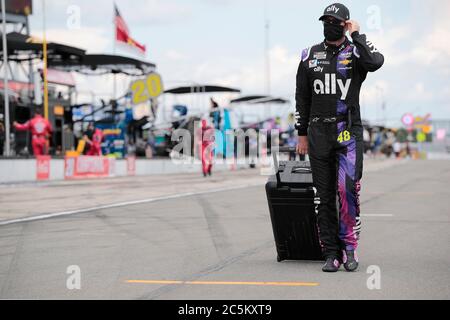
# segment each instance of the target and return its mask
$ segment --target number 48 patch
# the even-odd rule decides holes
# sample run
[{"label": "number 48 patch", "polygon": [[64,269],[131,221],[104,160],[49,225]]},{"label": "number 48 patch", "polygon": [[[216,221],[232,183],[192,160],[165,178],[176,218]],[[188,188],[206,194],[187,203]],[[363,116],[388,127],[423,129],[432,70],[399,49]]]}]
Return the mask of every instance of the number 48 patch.
[{"label": "number 48 patch", "polygon": [[350,132],[348,130],[344,130],[346,131],[341,132],[338,137],[337,141],[340,143],[341,143],[345,142],[350,141],[351,137]]}]

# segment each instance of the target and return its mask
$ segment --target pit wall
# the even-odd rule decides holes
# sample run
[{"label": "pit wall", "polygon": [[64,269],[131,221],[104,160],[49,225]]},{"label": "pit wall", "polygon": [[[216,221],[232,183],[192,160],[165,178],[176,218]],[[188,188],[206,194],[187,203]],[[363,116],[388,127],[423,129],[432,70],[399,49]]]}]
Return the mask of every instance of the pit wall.
[{"label": "pit wall", "polygon": [[[72,169],[68,170],[67,163],[67,159],[43,159],[39,164],[38,159],[0,159],[0,184],[11,183],[30,182],[42,180],[45,181],[51,181],[81,179],[98,179],[112,177],[131,176],[135,175],[140,176],[162,174],[193,173],[197,172],[201,174],[202,168],[201,163],[190,161],[186,163],[177,163],[169,159],[136,159],[135,162],[129,162],[125,159],[108,159],[109,164],[106,169],[107,172],[100,172],[101,168],[94,168],[93,173],[86,176],[73,174],[73,164]],[[217,171],[234,170],[244,168],[248,168],[248,164],[239,164],[235,165],[222,163],[224,164],[214,164],[213,170]],[[90,170],[84,166],[83,173]]]}]

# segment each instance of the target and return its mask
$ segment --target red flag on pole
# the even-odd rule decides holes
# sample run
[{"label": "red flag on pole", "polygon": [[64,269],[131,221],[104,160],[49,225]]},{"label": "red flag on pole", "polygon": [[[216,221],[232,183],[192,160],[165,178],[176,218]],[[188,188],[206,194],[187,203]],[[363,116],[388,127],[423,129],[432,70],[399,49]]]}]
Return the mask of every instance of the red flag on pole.
[{"label": "red flag on pole", "polygon": [[115,19],[114,19],[116,31],[116,42],[120,43],[125,44],[130,47],[138,50],[141,54],[145,54],[146,52],[146,47],[138,42],[132,38],[131,39],[130,33],[128,27],[126,23],[120,14],[120,13],[116,5],[115,6]]}]

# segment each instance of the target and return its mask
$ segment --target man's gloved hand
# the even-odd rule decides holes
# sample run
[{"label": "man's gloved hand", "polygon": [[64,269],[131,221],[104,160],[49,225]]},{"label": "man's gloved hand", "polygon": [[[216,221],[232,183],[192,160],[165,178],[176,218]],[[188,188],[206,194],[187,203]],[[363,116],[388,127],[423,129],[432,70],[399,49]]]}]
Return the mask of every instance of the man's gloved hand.
[{"label": "man's gloved hand", "polygon": [[358,22],[354,20],[348,20],[344,23],[346,24],[346,28],[349,33],[350,37],[353,33],[353,32],[357,31],[359,32],[360,30],[360,26]]},{"label": "man's gloved hand", "polygon": [[306,136],[299,136],[298,138],[297,149],[297,153],[301,155],[305,155],[308,154],[308,137]]}]

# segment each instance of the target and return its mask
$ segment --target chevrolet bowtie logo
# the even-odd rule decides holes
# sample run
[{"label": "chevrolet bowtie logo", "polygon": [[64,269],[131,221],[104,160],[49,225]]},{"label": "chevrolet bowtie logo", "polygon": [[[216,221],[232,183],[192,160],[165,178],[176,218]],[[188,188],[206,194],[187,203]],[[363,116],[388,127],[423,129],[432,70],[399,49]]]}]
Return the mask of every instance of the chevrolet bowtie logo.
[{"label": "chevrolet bowtie logo", "polygon": [[339,61],[339,64],[347,66],[345,65],[347,65],[351,63],[353,61],[351,60],[347,60],[349,59],[345,60]]}]

